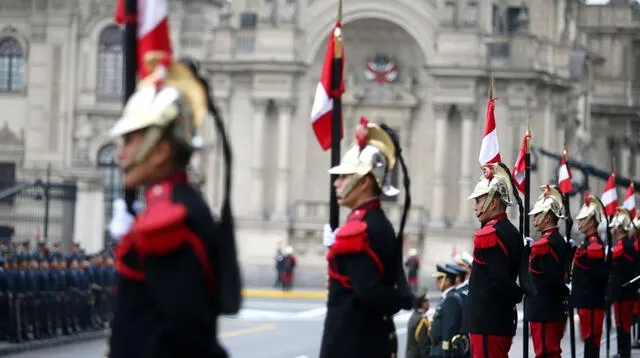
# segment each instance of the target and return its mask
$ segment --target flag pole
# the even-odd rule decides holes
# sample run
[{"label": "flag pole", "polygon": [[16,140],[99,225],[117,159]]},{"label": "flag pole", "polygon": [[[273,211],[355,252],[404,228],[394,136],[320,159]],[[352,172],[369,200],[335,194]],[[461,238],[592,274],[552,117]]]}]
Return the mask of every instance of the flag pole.
[{"label": "flag pole", "polygon": [[[123,104],[126,104],[128,100],[135,91],[136,86],[137,60],[137,0],[125,0],[125,14],[126,20],[123,38],[123,50],[124,54],[123,59],[124,84],[123,99]],[[133,189],[125,189],[124,198],[129,212],[135,217],[135,211],[133,207],[137,191]]]},{"label": "flag pole", "polygon": [[[530,111],[527,120],[527,126],[525,138],[526,142],[526,150],[524,159],[525,163],[524,193],[524,212],[523,233],[525,237],[530,237],[530,221],[528,215],[530,208],[530,141],[531,137],[530,124]],[[529,358],[529,327],[527,318],[523,316],[523,358]],[[493,89],[493,77],[492,82],[491,89]]]},{"label": "flag pole", "polygon": [[[341,94],[333,98],[331,137],[331,167],[339,165],[340,159],[340,142],[342,131],[342,113]],[[334,38],[334,50],[332,78],[331,81],[331,92],[335,93],[339,93],[342,81],[343,56],[343,44],[342,39],[341,26],[337,26],[332,35]],[[337,178],[336,174],[330,175],[330,194],[329,223],[333,231],[339,226],[339,208],[336,193],[333,184]],[[337,19],[337,23],[342,23],[342,5],[343,1],[339,0]]]},{"label": "flag pole", "polygon": [[[570,192],[563,193],[563,204],[565,211],[565,232],[567,252],[567,284],[572,284],[573,257],[574,253],[571,236],[572,236],[573,221],[570,209]],[[576,358],[576,342],[575,323],[573,306],[569,297],[566,302],[568,317],[569,321],[571,358]],[[563,156],[565,164],[560,164],[568,167],[567,161],[567,154],[566,143],[563,150]]]}]

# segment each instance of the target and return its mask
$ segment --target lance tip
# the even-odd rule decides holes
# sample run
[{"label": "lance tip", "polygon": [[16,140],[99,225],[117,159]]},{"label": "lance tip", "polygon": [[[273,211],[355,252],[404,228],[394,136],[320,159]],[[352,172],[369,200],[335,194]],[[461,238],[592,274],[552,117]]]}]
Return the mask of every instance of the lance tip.
[{"label": "lance tip", "polygon": [[494,81],[493,74],[491,71],[490,75],[489,88],[489,99],[493,99],[494,97]]},{"label": "lance tip", "polygon": [[342,22],[343,12],[343,0],[339,0],[338,6],[337,21],[341,23]]}]

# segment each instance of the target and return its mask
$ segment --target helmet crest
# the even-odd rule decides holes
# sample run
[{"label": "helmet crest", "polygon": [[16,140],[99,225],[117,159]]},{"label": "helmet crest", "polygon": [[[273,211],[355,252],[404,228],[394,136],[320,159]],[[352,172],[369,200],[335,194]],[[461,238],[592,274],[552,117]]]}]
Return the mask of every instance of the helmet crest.
[{"label": "helmet crest", "polygon": [[356,140],[360,150],[362,151],[367,145],[368,139],[368,121],[363,115],[360,119],[360,123],[357,127],[355,131]]}]

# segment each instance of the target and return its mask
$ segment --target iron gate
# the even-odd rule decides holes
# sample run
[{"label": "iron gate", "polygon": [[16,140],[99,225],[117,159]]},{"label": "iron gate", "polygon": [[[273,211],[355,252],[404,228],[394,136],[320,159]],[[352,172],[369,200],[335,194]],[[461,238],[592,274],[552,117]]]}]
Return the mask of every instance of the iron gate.
[{"label": "iron gate", "polygon": [[0,199],[0,227],[4,227],[6,232],[12,232],[14,241],[35,240],[43,239],[49,243],[62,242],[69,245],[73,238],[77,185],[75,181],[53,182],[49,181],[35,180],[14,184],[9,187],[0,183]]}]

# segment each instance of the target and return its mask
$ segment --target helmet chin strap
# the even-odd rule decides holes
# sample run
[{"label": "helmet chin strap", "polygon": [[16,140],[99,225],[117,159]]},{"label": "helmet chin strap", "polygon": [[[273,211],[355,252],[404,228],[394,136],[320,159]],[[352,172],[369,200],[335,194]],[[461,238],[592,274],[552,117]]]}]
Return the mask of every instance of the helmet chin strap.
[{"label": "helmet chin strap", "polygon": [[546,217],[548,214],[548,212],[545,212],[544,215],[538,215],[538,218],[535,220],[534,225],[535,226],[539,226]]},{"label": "helmet chin strap", "polygon": [[495,189],[489,189],[491,190],[487,193],[487,197],[484,202],[480,213],[485,213],[486,209],[487,210],[490,203],[493,199],[495,195]]},{"label": "helmet chin strap", "polygon": [[339,197],[343,199],[347,197],[352,191],[355,187],[355,186],[366,176],[358,174],[354,173],[355,174],[352,174],[345,186],[339,193]]},{"label": "helmet chin strap", "polygon": [[148,157],[154,147],[158,144],[164,133],[164,129],[158,126],[153,126],[146,129],[142,142],[134,157],[133,161],[123,169],[123,172],[126,173],[134,167],[139,164]]}]

